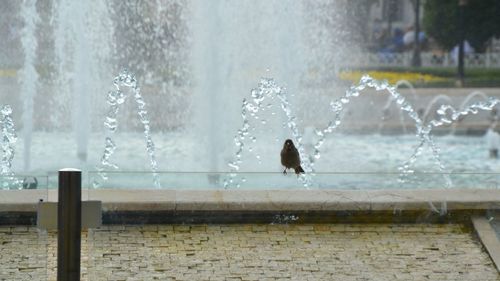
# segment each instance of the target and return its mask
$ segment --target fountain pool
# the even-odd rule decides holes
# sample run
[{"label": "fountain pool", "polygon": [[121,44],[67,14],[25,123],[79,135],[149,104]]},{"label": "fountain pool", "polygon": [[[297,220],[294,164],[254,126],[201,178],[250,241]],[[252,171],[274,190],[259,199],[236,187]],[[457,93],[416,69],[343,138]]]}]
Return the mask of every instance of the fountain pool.
[{"label": "fountain pool", "polygon": [[[337,189],[354,188],[380,189],[385,188],[437,188],[445,186],[443,177],[438,173],[430,152],[424,153],[416,162],[414,168],[416,175],[409,178],[407,183],[398,182],[399,176],[398,167],[407,160],[418,143],[418,139],[410,135],[388,136],[372,134],[361,135],[336,133],[326,140],[322,149],[322,156],[315,164],[316,174],[313,178],[314,184],[311,188],[333,188]],[[172,132],[152,134],[156,147],[156,155],[162,188],[196,189],[223,188],[222,182],[213,184],[208,182],[206,167],[211,152],[196,149],[200,147],[197,141],[181,133]],[[469,136],[447,136],[435,137],[435,142],[441,149],[441,160],[452,175],[453,187],[460,188],[489,188],[496,187],[496,172],[500,170],[500,161],[489,158],[487,141],[485,137]],[[145,150],[143,133],[119,133],[115,136],[117,148],[113,156],[116,162],[120,164],[120,171],[108,172],[109,180],[103,183],[103,188],[154,188],[148,155]],[[271,137],[263,138],[254,149],[262,155],[260,165],[253,155],[244,155],[245,159],[241,167],[241,176],[246,178],[240,188],[304,188],[294,175],[283,176],[279,156],[282,144]],[[65,156],[72,154],[76,147],[70,135],[63,133],[50,133],[38,132],[33,135],[32,153],[33,175],[50,175],[49,188],[55,188],[57,184],[56,172],[60,167],[78,165],[78,159]],[[102,154],[104,134],[90,134],[88,163],[98,163]],[[84,178],[84,185],[88,186],[92,179],[99,178],[94,166],[89,164],[85,169],[87,174]],[[13,170],[22,175],[23,160],[19,157],[13,160]],[[226,155],[234,154],[235,146],[226,147]],[[229,166],[227,169],[211,173],[226,175],[230,173]],[[17,146],[17,153],[22,154],[22,147]],[[305,144],[306,151],[309,146]]]},{"label": "fountain pool", "polygon": [[[13,119],[20,134],[12,169],[18,175],[53,175],[60,167],[71,166],[82,169],[91,177],[101,161],[106,137],[102,124],[109,115],[106,99],[118,68],[125,67],[137,75],[143,101],[147,104],[148,118],[137,118],[137,107],[131,102],[126,103],[116,117],[120,125],[113,139],[117,147],[112,160],[124,171],[148,171],[152,168],[162,174],[161,187],[176,187],[166,177],[180,171],[187,180],[178,188],[219,188],[227,175],[253,173],[241,177],[236,187],[288,188],[305,186],[292,175],[280,176],[279,152],[284,139],[291,138],[302,144],[303,161],[310,163],[311,184],[307,188],[369,188],[372,177],[388,178],[372,188],[392,187],[411,188],[413,173],[496,173],[498,164],[487,157],[488,149],[485,138],[461,136],[435,137],[437,129],[460,132],[468,117],[454,127],[441,126],[431,133],[437,147],[420,146],[422,139],[413,136],[423,124],[436,117],[437,108],[429,106],[435,97],[452,96],[440,89],[423,94],[421,89],[401,89],[401,95],[374,94],[375,89],[354,99],[344,94],[350,87],[337,83],[336,72],[347,64],[353,53],[359,51],[353,30],[346,30],[345,23],[354,21],[347,4],[336,1],[233,1],[219,0],[209,5],[200,0],[170,0],[147,3],[99,3],[92,1],[77,4],[66,1],[54,2],[52,6],[35,5],[33,0],[10,5],[22,29],[19,42],[12,42],[10,48],[22,50],[24,54],[10,58],[20,70],[15,78],[2,78],[0,97],[13,108]],[[233,141],[242,125],[242,98],[253,101],[249,92],[261,76],[272,76],[285,92],[271,106],[266,99],[262,107],[273,106],[267,113],[251,118],[266,125],[238,136],[246,144],[239,154]],[[461,110],[473,98],[463,98],[471,91],[439,100]],[[472,126],[481,131],[489,125],[484,113],[478,113]],[[146,142],[155,144],[156,156],[145,149],[143,129],[151,133]],[[410,160],[410,167],[404,183],[400,182],[401,167]],[[355,181],[337,181],[335,175],[355,173]],[[198,177],[190,173],[228,173],[215,177]],[[117,188],[133,182],[120,176],[122,181],[112,182]],[[226,164],[235,162],[235,156],[244,160],[231,168]],[[433,186],[449,186],[437,178]],[[373,175],[362,181],[359,173]],[[384,134],[402,129],[392,137]],[[333,111],[330,102],[338,103]],[[484,95],[491,96],[492,91],[485,91]],[[251,178],[263,180],[252,183]],[[81,28],[90,23],[87,31]]]}]

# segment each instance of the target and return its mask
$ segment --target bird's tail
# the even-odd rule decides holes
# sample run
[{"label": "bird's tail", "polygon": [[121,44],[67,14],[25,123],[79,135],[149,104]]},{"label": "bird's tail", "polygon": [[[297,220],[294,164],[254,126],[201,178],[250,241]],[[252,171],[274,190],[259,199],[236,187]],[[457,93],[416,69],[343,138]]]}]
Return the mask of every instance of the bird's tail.
[{"label": "bird's tail", "polygon": [[295,168],[295,172],[296,174],[305,173],[305,172],[301,166],[299,166]]}]

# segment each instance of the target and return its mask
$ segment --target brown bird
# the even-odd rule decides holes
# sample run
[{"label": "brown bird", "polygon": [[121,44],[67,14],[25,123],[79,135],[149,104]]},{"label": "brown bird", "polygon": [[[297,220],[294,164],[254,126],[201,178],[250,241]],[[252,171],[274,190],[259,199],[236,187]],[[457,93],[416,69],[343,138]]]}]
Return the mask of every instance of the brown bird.
[{"label": "brown bird", "polygon": [[303,169],[300,165],[300,158],[298,150],[297,150],[292,141],[293,140],[287,139],[285,142],[281,151],[281,164],[286,167],[285,168],[283,172],[285,175],[287,169],[294,169],[296,174],[305,173]]}]

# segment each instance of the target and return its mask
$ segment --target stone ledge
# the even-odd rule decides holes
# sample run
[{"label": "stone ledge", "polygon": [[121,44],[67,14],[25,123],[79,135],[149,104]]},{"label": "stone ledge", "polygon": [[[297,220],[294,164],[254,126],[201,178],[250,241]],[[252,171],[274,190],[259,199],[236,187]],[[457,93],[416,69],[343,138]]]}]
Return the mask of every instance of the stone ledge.
[{"label": "stone ledge", "polygon": [[500,271],[500,245],[499,241],[495,232],[491,226],[488,220],[482,216],[473,216],[472,221],[474,228],[481,242],[487,251],[490,257],[494,263],[496,267],[497,271]]},{"label": "stone ledge", "polygon": [[[226,211],[276,211],[280,212],[289,211],[391,211],[396,212],[400,210],[428,210],[432,208],[429,202],[439,209],[442,202],[447,202],[447,210],[477,210],[500,209],[500,189],[438,189],[416,190],[152,190],[120,190],[104,189],[102,190],[82,190],[82,200],[100,200],[103,204],[103,211]],[[39,198],[51,202],[57,201],[57,190],[46,190],[47,199],[40,197],[41,191],[21,190],[19,191],[0,191],[0,212],[35,212]]]}]

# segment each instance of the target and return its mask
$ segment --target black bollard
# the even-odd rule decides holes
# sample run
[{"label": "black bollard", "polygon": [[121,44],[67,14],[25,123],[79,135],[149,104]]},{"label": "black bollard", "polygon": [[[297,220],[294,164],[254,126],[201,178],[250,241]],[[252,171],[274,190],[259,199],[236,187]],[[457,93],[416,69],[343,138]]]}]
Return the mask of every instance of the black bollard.
[{"label": "black bollard", "polygon": [[81,171],[74,169],[61,169],[59,173],[58,212],[58,245],[57,268],[57,281],[80,281],[81,227]]}]

